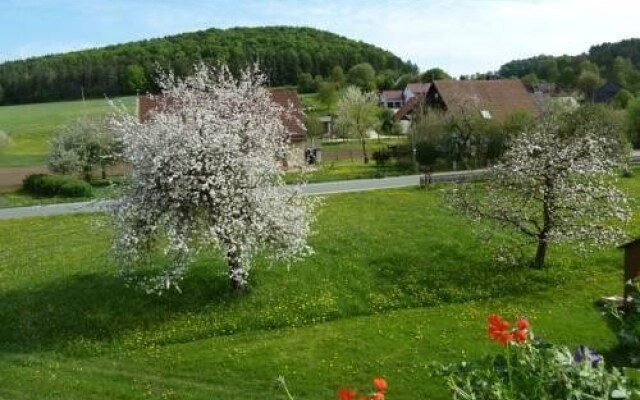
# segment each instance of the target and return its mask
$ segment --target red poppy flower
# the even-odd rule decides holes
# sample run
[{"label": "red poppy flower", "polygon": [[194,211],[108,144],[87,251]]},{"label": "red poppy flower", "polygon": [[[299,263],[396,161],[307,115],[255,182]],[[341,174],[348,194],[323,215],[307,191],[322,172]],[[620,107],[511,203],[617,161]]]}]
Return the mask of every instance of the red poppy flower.
[{"label": "red poppy flower", "polygon": [[521,317],[517,319],[516,324],[517,328],[521,330],[528,330],[530,326],[529,322],[526,318],[522,317]]},{"label": "red poppy flower", "polygon": [[381,392],[379,392],[371,396],[370,400],[385,400],[385,397],[383,393]]},{"label": "red poppy flower", "polygon": [[510,325],[510,324],[501,317],[499,315],[493,314],[489,316],[488,321],[490,325],[490,328],[498,330],[505,330],[509,329]]},{"label": "red poppy flower", "polygon": [[528,330],[526,329],[518,329],[513,335],[514,342],[515,341],[519,343],[523,343],[527,341],[528,337]]},{"label": "red poppy flower", "polygon": [[387,390],[388,385],[385,379],[381,377],[378,377],[373,380],[373,384],[375,388],[376,388],[378,392],[383,393]]},{"label": "red poppy flower", "polygon": [[348,388],[341,388],[338,392],[338,396],[340,400],[355,400],[356,396],[355,390]]},{"label": "red poppy flower", "polygon": [[490,325],[498,325],[502,322],[502,318],[498,315],[496,314],[492,314],[488,317],[488,321]]},{"label": "red poppy flower", "polygon": [[507,345],[511,343],[513,340],[513,336],[510,332],[506,331],[505,331],[501,333],[496,340],[499,343],[503,345]]}]

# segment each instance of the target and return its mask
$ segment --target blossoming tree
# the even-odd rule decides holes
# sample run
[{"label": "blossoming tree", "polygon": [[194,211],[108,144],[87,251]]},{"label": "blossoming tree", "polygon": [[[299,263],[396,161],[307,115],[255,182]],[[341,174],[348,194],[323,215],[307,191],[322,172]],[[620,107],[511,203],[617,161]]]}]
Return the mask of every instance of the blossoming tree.
[{"label": "blossoming tree", "polygon": [[105,168],[116,163],[121,152],[119,138],[110,131],[103,120],[97,120],[86,118],[79,118],[63,127],[52,140],[48,163],[51,170],[60,173],[81,173],[85,180],[91,181],[94,167],[100,166],[102,180],[106,179],[107,173]]},{"label": "blossoming tree", "polygon": [[363,160],[366,165],[369,160],[366,148],[366,141],[369,131],[377,127],[379,123],[377,101],[377,96],[372,92],[363,92],[357,87],[351,86],[346,89],[344,94],[338,104],[338,110],[336,114],[336,120],[337,128],[350,137],[359,138],[363,154]]},{"label": "blossoming tree", "polygon": [[236,80],[226,67],[215,68],[199,65],[192,76],[180,80],[171,73],[162,75],[158,82],[162,90],[161,105],[143,124],[136,117],[120,112],[112,122],[122,135],[125,156],[132,166],[131,181],[114,210],[117,235],[114,246],[124,274],[129,275],[149,262],[151,252],[159,248],[171,258],[161,274],[144,280],[148,291],[160,292],[173,287],[179,290],[178,284],[187,270],[191,256],[201,249],[214,247],[219,249],[227,265],[232,286],[236,289],[245,288],[254,255],[266,251],[276,260],[291,260],[312,253],[307,241],[313,219],[314,199],[301,193],[301,186],[285,186],[280,163],[289,151],[288,134],[281,117],[294,118],[292,114],[272,101],[264,85],[266,77],[255,67],[246,68]]},{"label": "blossoming tree", "polygon": [[565,241],[583,245],[588,244],[603,245],[617,243],[625,238],[624,225],[631,218],[626,195],[615,186],[616,168],[624,163],[627,148],[616,126],[612,124],[596,109],[585,108],[574,112],[550,112],[521,134],[514,138],[502,161],[489,169],[487,185],[481,189],[472,185],[464,185],[452,191],[450,199],[455,207],[475,219],[490,219],[513,229],[536,244],[537,248],[533,266],[540,269],[544,266],[549,243]]}]

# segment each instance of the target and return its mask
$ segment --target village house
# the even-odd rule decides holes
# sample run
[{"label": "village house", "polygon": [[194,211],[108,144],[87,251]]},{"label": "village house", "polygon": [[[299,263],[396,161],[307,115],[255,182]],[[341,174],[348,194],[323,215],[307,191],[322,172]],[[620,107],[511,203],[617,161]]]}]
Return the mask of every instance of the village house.
[{"label": "village house", "polygon": [[402,128],[402,132],[407,132],[409,124],[405,117],[410,113],[413,112],[415,107],[423,103],[427,93],[430,87],[430,83],[410,83],[402,90],[390,90],[382,91],[380,95],[380,105],[393,110],[396,120],[401,122]]},{"label": "village house", "polygon": [[[288,109],[291,107],[292,113],[283,112],[281,117],[283,124],[287,130],[289,137],[291,149],[289,156],[286,161],[285,166],[290,167],[296,167],[304,165],[304,156],[306,148],[306,131],[302,123],[303,119],[303,110],[296,90],[284,89],[270,89],[272,101],[278,104],[284,109]],[[148,120],[152,111],[161,109],[166,106],[167,102],[162,96],[157,96],[144,95],[138,96],[137,103],[138,118],[140,122],[144,122]]]},{"label": "village house", "polygon": [[511,79],[502,80],[443,80],[434,82],[428,92],[425,101],[428,108],[454,112],[466,110],[472,110],[484,119],[493,120],[500,123],[505,121],[509,116],[518,111],[524,111],[534,116],[539,115],[541,110],[533,95],[527,91],[521,80]]},{"label": "village house", "polygon": [[409,83],[403,92],[403,98],[405,103],[409,102],[412,98],[416,97],[420,98],[425,96],[432,85],[429,83]]},{"label": "village house", "polygon": [[390,109],[400,109],[404,103],[403,91],[399,90],[386,90],[381,92],[380,97],[380,105]]},{"label": "village house", "polygon": [[413,114],[425,108],[446,111],[459,111],[463,109],[475,110],[483,118],[502,122],[510,115],[519,110],[525,111],[533,115],[538,115],[542,107],[537,103],[533,94],[529,92],[519,80],[442,80],[424,84],[414,84],[408,85],[404,92],[410,95],[409,99],[405,101],[403,105],[395,114],[395,120],[405,125],[410,124]]}]

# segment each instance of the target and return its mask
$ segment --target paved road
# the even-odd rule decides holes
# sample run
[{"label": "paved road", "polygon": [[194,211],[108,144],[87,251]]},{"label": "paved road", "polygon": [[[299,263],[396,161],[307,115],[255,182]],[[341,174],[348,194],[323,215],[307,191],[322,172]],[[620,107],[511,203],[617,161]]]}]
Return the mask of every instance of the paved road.
[{"label": "paved road", "polygon": [[[386,189],[413,186],[419,185],[421,175],[406,176],[376,179],[354,180],[309,184],[305,188],[305,193],[312,195],[333,194],[340,193]],[[111,201],[96,201],[92,202],[67,203],[38,206],[0,209],[0,220],[5,219],[61,215],[66,214],[91,213],[103,210],[110,205]],[[433,182],[464,180],[478,178],[483,174],[483,170],[470,171],[435,173],[431,176]]]}]

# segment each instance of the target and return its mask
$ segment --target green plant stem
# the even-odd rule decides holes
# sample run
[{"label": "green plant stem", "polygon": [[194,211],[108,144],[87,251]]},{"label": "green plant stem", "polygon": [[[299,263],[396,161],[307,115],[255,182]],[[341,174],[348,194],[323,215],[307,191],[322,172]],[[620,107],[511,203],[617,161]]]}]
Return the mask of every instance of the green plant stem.
[{"label": "green plant stem", "polygon": [[509,384],[510,394],[510,396],[513,400],[514,396],[514,392],[512,375],[511,358],[511,345],[509,342],[507,345],[507,368]]},{"label": "green plant stem", "polygon": [[280,377],[278,380],[281,384],[284,389],[288,399],[290,400],[294,400],[294,398],[289,391],[285,380],[284,377]]}]

